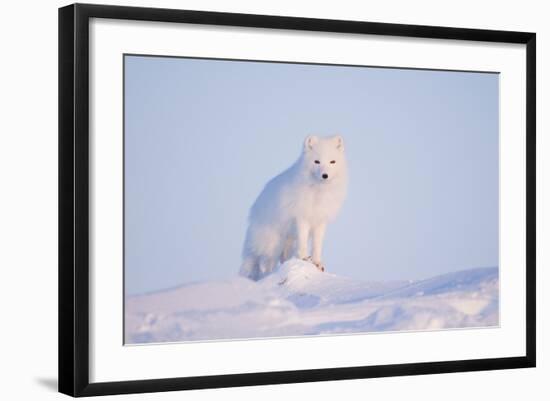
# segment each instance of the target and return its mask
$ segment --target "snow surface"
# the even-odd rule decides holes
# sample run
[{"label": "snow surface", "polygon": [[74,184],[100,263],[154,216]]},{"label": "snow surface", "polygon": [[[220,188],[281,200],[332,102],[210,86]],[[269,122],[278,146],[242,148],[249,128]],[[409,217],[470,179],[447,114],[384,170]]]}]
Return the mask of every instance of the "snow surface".
[{"label": "snow surface", "polygon": [[171,289],[143,295],[126,297],[125,336],[126,343],[174,342],[269,337],[412,330],[431,330],[451,328],[498,326],[499,296],[498,267],[480,268],[451,273],[420,281],[363,282],[321,271],[309,262],[293,259],[283,264],[277,271],[257,282],[241,277],[237,277],[223,281],[194,283]]}]

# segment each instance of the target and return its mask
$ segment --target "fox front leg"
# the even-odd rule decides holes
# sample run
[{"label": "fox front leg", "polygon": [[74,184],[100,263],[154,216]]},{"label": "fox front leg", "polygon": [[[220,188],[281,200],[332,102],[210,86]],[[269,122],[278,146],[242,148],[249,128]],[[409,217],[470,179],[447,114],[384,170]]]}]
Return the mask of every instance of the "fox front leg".
[{"label": "fox front leg", "polygon": [[312,262],[316,265],[319,270],[324,271],[325,269],[321,261],[322,247],[325,233],[326,229],[326,224],[320,224],[312,229]]},{"label": "fox front leg", "polygon": [[302,220],[296,220],[296,255],[298,259],[307,260],[308,256],[308,244],[310,232],[310,225],[306,222]]}]

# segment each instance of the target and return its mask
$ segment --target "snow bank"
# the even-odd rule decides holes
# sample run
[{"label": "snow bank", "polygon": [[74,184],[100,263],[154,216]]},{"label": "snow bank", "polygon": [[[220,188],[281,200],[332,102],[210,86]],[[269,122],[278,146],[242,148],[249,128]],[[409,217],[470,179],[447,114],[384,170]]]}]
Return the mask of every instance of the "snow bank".
[{"label": "snow bank", "polygon": [[498,325],[498,268],[479,268],[452,273],[416,282],[362,282],[320,271],[309,262],[294,259],[285,263],[274,273],[257,282],[238,277],[223,281],[198,283],[149,294],[126,297],[125,339],[127,343],[139,343],[208,340],[369,332],[379,331],[418,330],[493,326]]}]

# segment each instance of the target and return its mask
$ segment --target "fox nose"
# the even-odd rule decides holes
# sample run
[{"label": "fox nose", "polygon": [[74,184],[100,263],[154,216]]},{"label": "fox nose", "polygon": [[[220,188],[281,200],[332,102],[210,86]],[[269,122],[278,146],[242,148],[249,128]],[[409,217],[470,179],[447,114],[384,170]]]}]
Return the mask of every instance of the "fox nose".
[{"label": "fox nose", "polygon": [[328,179],[328,174],[324,173],[326,174],[322,174],[322,178],[324,179]]}]

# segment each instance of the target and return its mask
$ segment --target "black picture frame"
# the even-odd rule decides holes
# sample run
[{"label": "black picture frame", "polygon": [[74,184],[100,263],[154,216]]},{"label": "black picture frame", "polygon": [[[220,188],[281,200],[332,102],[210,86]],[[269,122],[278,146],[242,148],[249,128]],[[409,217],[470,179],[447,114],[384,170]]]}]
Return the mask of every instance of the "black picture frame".
[{"label": "black picture frame", "polygon": [[[72,396],[83,396],[196,389],[380,377],[534,367],[536,363],[536,280],[535,239],[536,231],[535,169],[536,139],[536,37],[535,33],[425,26],[243,14],[99,5],[73,4],[59,9],[59,291],[59,391]],[[100,18],[247,27],[395,36],[525,44],[526,48],[526,198],[527,211],[526,218],[526,352],[524,356],[514,357],[387,365],[254,373],[113,382],[90,383],[89,376],[89,196],[89,99],[89,20],[95,17]]]}]

